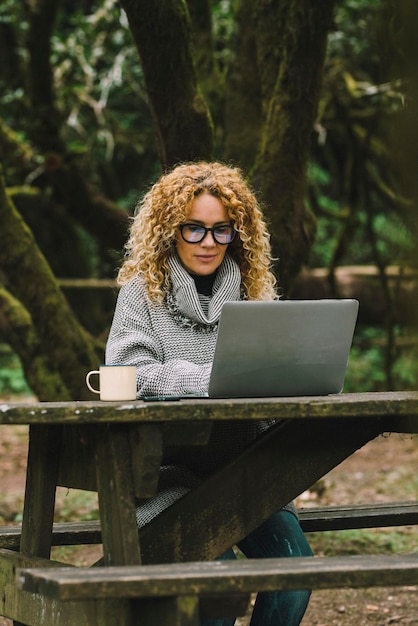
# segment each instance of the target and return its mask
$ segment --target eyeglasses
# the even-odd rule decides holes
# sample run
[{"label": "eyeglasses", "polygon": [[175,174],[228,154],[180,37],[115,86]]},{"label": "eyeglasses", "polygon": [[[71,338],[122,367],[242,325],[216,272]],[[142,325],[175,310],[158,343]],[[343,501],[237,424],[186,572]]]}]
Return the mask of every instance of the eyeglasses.
[{"label": "eyeglasses", "polygon": [[232,225],[221,225],[208,228],[201,225],[190,223],[179,225],[181,235],[184,240],[189,243],[199,243],[204,240],[208,232],[211,232],[215,242],[219,244],[226,245],[232,242],[235,237],[236,232]]}]

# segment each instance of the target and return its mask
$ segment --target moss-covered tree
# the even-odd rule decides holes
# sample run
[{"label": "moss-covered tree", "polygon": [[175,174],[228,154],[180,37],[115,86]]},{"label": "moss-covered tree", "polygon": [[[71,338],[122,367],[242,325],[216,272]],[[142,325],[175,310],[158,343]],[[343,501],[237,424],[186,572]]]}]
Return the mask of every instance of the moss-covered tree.
[{"label": "moss-covered tree", "polygon": [[68,303],[60,290],[47,262],[38,247],[31,232],[7,195],[3,174],[0,169],[0,276],[1,280],[0,291],[0,332],[20,356],[28,382],[41,400],[83,399],[87,397],[84,379],[86,371],[95,368],[103,353],[103,349],[78,323]]},{"label": "moss-covered tree", "polygon": [[262,123],[261,137],[254,171],[255,177],[259,182],[262,198],[268,210],[273,238],[273,248],[279,258],[279,273],[280,283],[285,295],[289,294],[293,279],[307,258],[314,239],[315,231],[314,217],[306,205],[306,175],[310,149],[310,140],[317,113],[327,38],[332,22],[332,16],[335,0],[327,0],[316,4],[309,0],[289,1],[280,3],[259,3],[255,9],[256,21],[257,56],[262,96]]}]

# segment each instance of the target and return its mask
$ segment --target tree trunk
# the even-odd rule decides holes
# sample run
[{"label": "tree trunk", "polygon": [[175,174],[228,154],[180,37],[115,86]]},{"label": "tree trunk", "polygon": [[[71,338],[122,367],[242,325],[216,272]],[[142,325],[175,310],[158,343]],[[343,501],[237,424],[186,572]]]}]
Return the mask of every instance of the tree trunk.
[{"label": "tree trunk", "polygon": [[0,331],[14,351],[20,356],[27,383],[40,400],[55,400],[60,401],[71,400],[70,394],[61,376],[55,369],[49,357],[45,352],[36,330],[33,325],[31,316],[22,303],[17,300],[0,284]]},{"label": "tree trunk", "polygon": [[193,56],[199,85],[210,111],[214,126],[214,132],[216,143],[215,149],[222,144],[224,129],[224,114],[225,80],[224,73],[215,58],[215,54],[212,23],[211,0],[187,0],[187,4],[190,15],[192,27],[192,36]]},{"label": "tree trunk", "polygon": [[306,172],[309,153],[309,142],[317,111],[328,31],[330,27],[335,0],[325,0],[320,3],[314,3],[310,0],[285,0],[279,3],[271,2],[257,3],[257,50],[263,100],[264,122],[261,143],[255,170],[255,180],[259,185],[263,202],[268,207],[270,224],[273,235],[273,248],[275,255],[279,257],[279,281],[284,294],[288,293],[291,283],[308,254],[315,234],[315,221],[304,202]]},{"label": "tree trunk", "polygon": [[147,87],[150,107],[153,115],[160,161],[165,168],[182,161],[212,158],[213,144],[213,131],[209,112],[205,101],[199,92],[191,47],[191,25],[186,3],[181,0],[120,0],[126,12],[140,57]]},{"label": "tree trunk", "polygon": [[241,0],[237,9],[236,20],[237,31],[235,39],[235,46],[233,51],[234,61],[229,68],[226,92],[226,138],[224,150],[226,160],[232,160],[247,172],[251,172],[254,162],[261,135],[262,120],[261,116],[262,106],[259,71],[256,55],[256,43],[254,25],[256,3],[252,0]]},{"label": "tree trunk", "polygon": [[47,151],[58,152],[63,152],[64,145],[60,138],[58,131],[61,125],[61,116],[55,104],[53,77],[51,62],[51,37],[53,33],[58,8],[59,0],[34,0],[27,4],[29,20],[29,26],[27,44],[29,54],[28,73],[28,89],[31,103],[34,109],[34,114],[31,118],[32,132],[32,137],[37,145],[43,145]]},{"label": "tree trunk", "polygon": [[[20,343],[18,351],[24,365],[33,390],[42,400],[82,399],[88,397],[84,381],[85,374],[88,370],[96,368],[103,348],[99,351],[93,340],[83,328],[78,324],[45,259],[38,248],[31,232],[7,196],[2,173],[0,171],[0,221],[2,225],[0,232],[0,266],[5,283],[1,298],[3,321],[3,328],[15,327],[5,339],[13,341],[15,348]],[[30,366],[34,353],[40,350],[39,360]],[[19,326],[24,331],[22,336],[18,338]],[[51,384],[45,379],[51,376]],[[38,370],[34,375],[36,366]]]}]

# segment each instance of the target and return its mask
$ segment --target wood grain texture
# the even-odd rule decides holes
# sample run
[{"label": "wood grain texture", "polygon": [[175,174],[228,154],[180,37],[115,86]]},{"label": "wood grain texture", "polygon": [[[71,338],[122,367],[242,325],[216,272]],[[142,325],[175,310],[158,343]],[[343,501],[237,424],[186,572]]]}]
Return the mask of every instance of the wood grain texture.
[{"label": "wood grain texture", "polygon": [[63,600],[80,600],[88,598],[118,598],[161,597],[168,596],[240,593],[308,588],[323,589],[327,588],[388,586],[397,585],[412,585],[418,583],[418,553],[405,555],[376,555],[333,557],[304,557],[202,562],[161,565],[88,568],[28,569],[19,571],[19,586],[23,589]]},{"label": "wood grain texture", "polygon": [[186,422],[250,419],[248,420],[280,419],[333,418],[342,417],[355,419],[365,417],[393,419],[408,418],[413,419],[415,424],[418,418],[418,392],[369,392],[323,396],[217,400],[213,399],[188,399],[177,401],[148,403],[139,401],[129,403],[99,402],[62,402],[6,403],[0,405],[0,424],[61,423],[136,422]]}]

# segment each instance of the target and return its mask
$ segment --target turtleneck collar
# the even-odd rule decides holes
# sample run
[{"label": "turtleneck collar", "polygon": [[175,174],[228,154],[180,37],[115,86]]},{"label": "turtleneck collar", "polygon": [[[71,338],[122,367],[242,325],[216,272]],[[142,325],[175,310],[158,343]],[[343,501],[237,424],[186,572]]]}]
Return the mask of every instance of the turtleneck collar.
[{"label": "turtleneck collar", "polygon": [[195,283],[196,289],[198,293],[207,296],[212,296],[214,283],[217,275],[217,271],[209,275],[200,275],[192,274],[192,277]]}]

